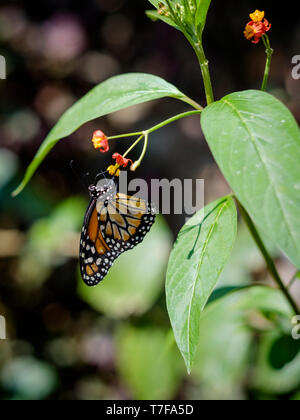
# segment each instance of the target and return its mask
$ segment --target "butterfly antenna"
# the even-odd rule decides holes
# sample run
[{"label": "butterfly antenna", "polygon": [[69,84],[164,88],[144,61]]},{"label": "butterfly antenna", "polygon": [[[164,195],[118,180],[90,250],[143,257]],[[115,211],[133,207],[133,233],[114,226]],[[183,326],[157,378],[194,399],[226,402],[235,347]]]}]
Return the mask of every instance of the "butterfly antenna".
[{"label": "butterfly antenna", "polygon": [[71,162],[70,160],[70,167],[76,176],[82,186],[86,189],[88,189],[88,185],[85,181],[85,178],[91,174],[87,173],[83,175],[85,176],[82,177],[79,172],[78,169],[75,168],[75,163],[73,159]]},{"label": "butterfly antenna", "polygon": [[97,183],[100,178],[102,177],[106,180],[107,180],[106,176],[104,175],[108,173],[108,171],[100,171],[102,172],[98,173],[95,179],[95,183]]}]

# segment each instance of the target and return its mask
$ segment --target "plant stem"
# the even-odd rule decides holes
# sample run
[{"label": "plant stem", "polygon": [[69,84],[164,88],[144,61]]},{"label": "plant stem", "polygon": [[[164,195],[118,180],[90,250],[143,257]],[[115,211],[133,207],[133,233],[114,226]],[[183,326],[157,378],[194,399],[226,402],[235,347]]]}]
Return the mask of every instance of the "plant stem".
[{"label": "plant stem", "polygon": [[200,115],[203,109],[201,106],[201,109],[193,111],[189,111],[184,113],[179,114],[166,120],[159,124],[147,130],[139,132],[130,133],[124,134],[108,137],[108,140],[119,139],[138,136],[142,137],[137,140],[137,144],[144,136],[145,132],[151,133],[163,127],[180,119],[195,115]]},{"label": "plant stem", "polygon": [[269,37],[266,35],[265,34],[262,38],[264,44],[266,48],[266,53],[267,57],[265,71],[262,85],[261,89],[262,91],[266,91],[269,77],[271,66],[272,57],[274,52],[274,51],[271,47]]},{"label": "plant stem", "polygon": [[214,102],[214,97],[211,80],[209,68],[209,62],[206,57],[205,54],[202,43],[202,41],[201,41],[196,44],[192,44],[193,47],[196,53],[200,66],[204,83],[204,86],[206,95],[207,105],[208,105]]},{"label": "plant stem", "polygon": [[295,312],[296,315],[300,314],[300,310],[297,304],[289,292],[288,288],[284,284],[282,280],[279,275],[274,262],[272,258],[268,252],[249,214],[236,197],[235,197],[238,207],[240,211],[241,215],[245,221],[252,235],[264,258],[268,269],[272,277],[287,299]]},{"label": "plant stem", "polygon": [[188,97],[184,97],[183,99],[182,97],[182,100],[190,105],[194,108],[198,110],[201,110],[201,112],[204,108],[198,103],[192,99]]},{"label": "plant stem", "polygon": [[141,164],[142,161],[146,153],[148,145],[149,136],[149,132],[147,131],[145,131],[144,136],[144,146],[141,154],[138,160],[135,162],[134,163],[131,168],[131,171],[135,171]]},{"label": "plant stem", "polygon": [[113,136],[108,137],[108,140],[118,139],[131,137],[140,136],[144,133],[142,132],[137,132],[133,133],[129,133]]},{"label": "plant stem", "polygon": [[123,155],[123,157],[126,157],[134,148],[143,138],[144,137],[144,133],[131,145]]},{"label": "plant stem", "polygon": [[195,111],[190,111],[183,113],[177,115],[168,119],[157,125],[147,130],[145,130],[149,133],[151,133],[163,127],[180,119],[195,115],[200,115],[202,111],[202,108],[201,110]]}]

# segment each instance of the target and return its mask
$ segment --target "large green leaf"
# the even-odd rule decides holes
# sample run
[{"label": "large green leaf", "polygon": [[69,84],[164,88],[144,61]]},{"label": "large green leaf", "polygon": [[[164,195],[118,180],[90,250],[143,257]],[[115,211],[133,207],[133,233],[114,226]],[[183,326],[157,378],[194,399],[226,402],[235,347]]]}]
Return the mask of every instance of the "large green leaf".
[{"label": "large green leaf", "polygon": [[[238,399],[243,398],[244,380],[249,374],[249,366],[253,356],[253,333],[249,325],[249,319],[260,319],[257,314],[264,312],[280,317],[288,322],[292,314],[290,306],[281,292],[266,286],[253,286],[232,292],[221,299],[208,305],[202,315],[200,322],[201,339],[198,348],[193,371],[193,378],[202,399]],[[268,381],[265,369],[257,373],[253,379],[257,380],[263,377],[264,382]],[[191,394],[190,399],[196,396]]]},{"label": "large green leaf", "polygon": [[15,196],[22,191],[29,181],[43,160],[60,139],[70,135],[82,125],[87,122],[100,117],[128,107],[160,98],[170,97],[186,101],[187,97],[175,87],[159,77],[147,74],[137,73],[131,73],[114,77],[98,85],[77,102],[67,111],[63,115],[47,136],[27,170],[24,179],[14,193]]},{"label": "large green leaf", "polygon": [[297,267],[300,268],[300,220],[299,216],[300,200],[300,130],[293,116],[285,106],[271,95],[258,91],[246,91],[229,95],[208,107],[204,112],[201,119],[203,131],[216,160],[235,193],[261,231],[280,247]]},{"label": "large green leaf", "polygon": [[185,373],[183,364],[178,351],[176,347],[169,344],[170,339],[167,333],[160,329],[152,326],[140,327],[125,326],[119,330],[116,342],[116,350],[117,368],[123,382],[127,385],[133,398],[146,400],[169,399],[174,398],[176,392]]},{"label": "large green leaf", "polygon": [[[242,392],[241,385],[246,375],[249,362],[249,349],[252,342],[252,335],[251,331],[243,321],[243,312],[231,307],[242,295],[248,293],[249,289],[248,290],[236,292],[225,297],[216,303],[212,304],[212,310],[205,309],[203,316],[200,321],[201,339],[198,348],[192,374],[195,384],[200,392],[201,399],[212,399],[233,400],[242,398]],[[205,316],[207,310],[207,316]]]},{"label": "large green leaf", "polygon": [[237,214],[234,202],[231,197],[225,197],[210,204],[202,211],[196,214],[183,228],[180,232],[170,258],[168,268],[166,289],[168,310],[176,341],[186,363],[189,372],[191,369],[200,334],[200,315],[215,287],[218,279],[231,253],[235,241],[237,230]]},{"label": "large green leaf", "polygon": [[252,386],[260,391],[271,394],[282,394],[291,392],[300,386],[300,349],[299,342],[293,339],[289,331],[284,334],[279,328],[271,331],[262,338],[259,350],[258,359],[253,373]]},{"label": "large green leaf", "polygon": [[131,315],[140,315],[148,310],[154,303],[158,296],[162,291],[169,253],[172,246],[172,236],[168,227],[163,218],[159,216],[151,230],[142,243],[133,250],[127,252],[118,259],[103,282],[95,288],[91,288],[85,285],[80,277],[79,283],[79,292],[82,298],[94,309],[104,313],[109,317],[118,318],[125,318]]}]

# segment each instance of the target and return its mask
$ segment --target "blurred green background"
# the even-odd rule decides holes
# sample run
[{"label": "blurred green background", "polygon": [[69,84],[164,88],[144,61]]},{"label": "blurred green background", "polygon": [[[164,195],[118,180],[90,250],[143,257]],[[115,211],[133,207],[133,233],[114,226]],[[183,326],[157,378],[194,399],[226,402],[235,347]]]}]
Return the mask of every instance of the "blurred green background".
[{"label": "blurred green background", "polygon": [[[115,74],[136,71],[152,73],[164,77],[200,103],[205,103],[197,60],[181,35],[165,25],[148,21],[143,12],[151,3],[139,0],[93,0],[86,2],[66,0],[46,0],[39,6],[30,1],[2,1],[0,8],[0,53],[7,59],[7,80],[0,81],[0,312],[7,319],[7,340],[0,342],[0,399],[43,399],[68,400],[115,399],[300,399],[300,343],[292,340],[289,311],[280,294],[264,289],[243,290],[209,306],[201,323],[201,340],[197,362],[192,374],[188,376],[172,335],[165,305],[164,280],[169,253],[176,234],[185,221],[183,216],[160,217],[142,245],[122,256],[100,286],[89,290],[80,280],[78,270],[78,247],[79,233],[88,199],[86,191],[69,167],[70,160],[74,160],[82,175],[89,171],[92,175],[109,164],[111,154],[101,156],[92,150],[90,139],[94,130],[99,128],[110,134],[143,129],[188,108],[170,99],[131,108],[86,125],[54,149],[22,195],[12,200],[10,193],[17,185],[40,143],[64,110],[96,84]],[[242,33],[250,12],[257,8],[265,9],[273,27],[270,35],[275,53],[269,88],[271,92],[285,102],[300,121],[300,83],[291,78],[291,57],[299,53],[300,28],[299,15],[291,5],[285,9],[282,4],[269,1],[215,1],[209,14],[205,42],[217,98],[237,89],[260,87],[265,57],[262,45],[254,46],[245,40]],[[165,128],[151,136],[149,152],[137,176],[145,178],[205,178],[206,203],[228,192],[228,186],[214,163],[199,127],[197,116]],[[261,258],[245,228],[241,224],[237,245],[220,282],[220,287],[270,282]],[[288,282],[296,270],[274,250],[281,276]],[[128,144],[122,141],[113,151],[123,152]],[[293,292],[298,300],[300,296],[299,282],[295,282]]]}]

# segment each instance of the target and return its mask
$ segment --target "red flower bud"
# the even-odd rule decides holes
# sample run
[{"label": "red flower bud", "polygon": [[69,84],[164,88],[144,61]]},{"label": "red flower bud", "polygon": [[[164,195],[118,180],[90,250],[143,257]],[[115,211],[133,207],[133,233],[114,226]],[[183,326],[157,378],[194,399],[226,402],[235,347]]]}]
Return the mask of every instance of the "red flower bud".
[{"label": "red flower bud", "polygon": [[112,157],[114,159],[115,159],[117,164],[121,167],[127,167],[129,163],[133,163],[131,159],[128,159],[124,157],[118,153],[114,153]]}]

